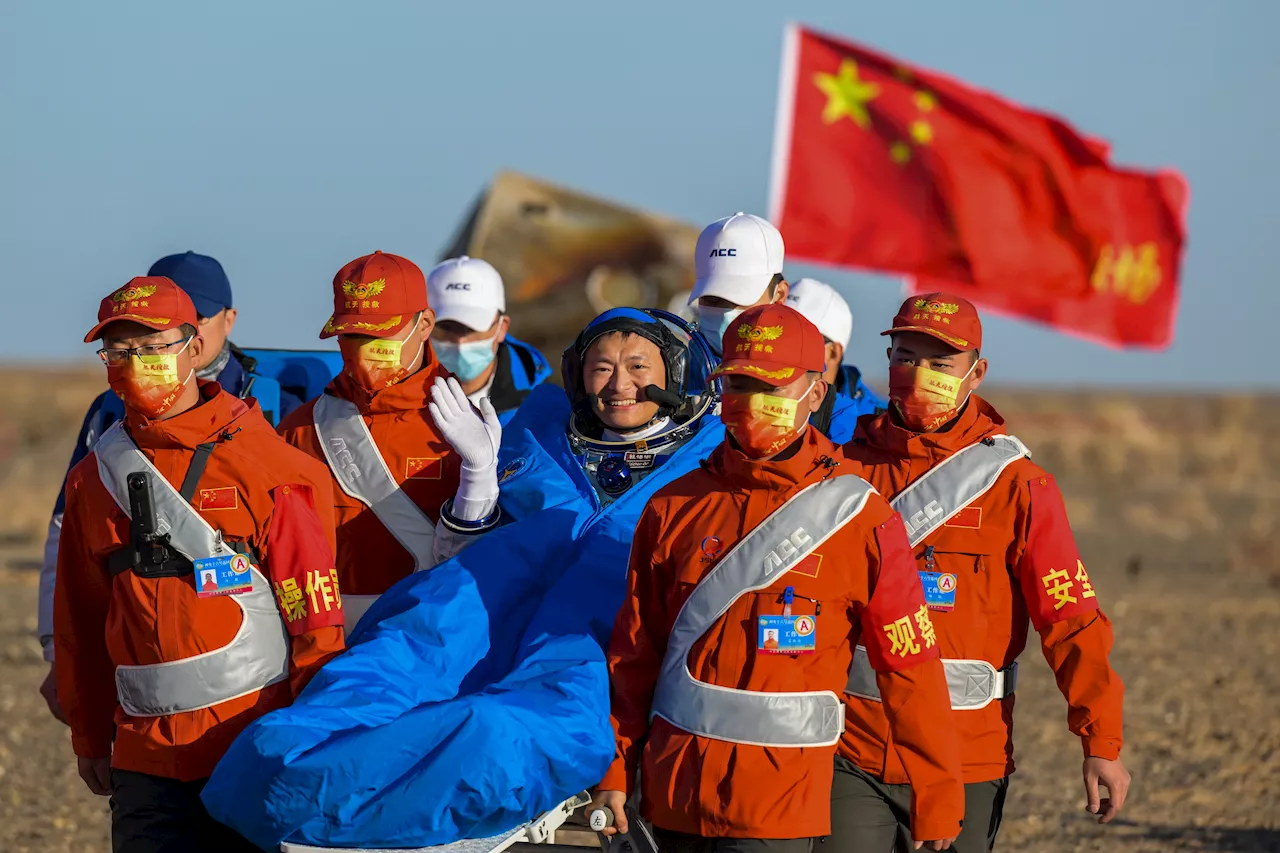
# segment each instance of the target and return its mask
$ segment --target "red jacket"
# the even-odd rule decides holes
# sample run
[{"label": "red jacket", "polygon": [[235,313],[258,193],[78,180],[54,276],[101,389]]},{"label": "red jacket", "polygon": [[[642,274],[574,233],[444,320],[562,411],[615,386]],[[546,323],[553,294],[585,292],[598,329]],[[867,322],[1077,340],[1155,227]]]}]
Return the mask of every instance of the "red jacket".
[{"label": "red jacket", "polygon": [[[631,791],[637,762],[642,764],[643,815],[662,828],[710,837],[787,838],[824,836],[830,831],[830,797],[834,748],[777,748],[748,745],[688,734],[660,717],[649,722],[652,697],[674,620],[693,589],[723,554],[800,490],[827,477],[849,472],[836,447],[817,430],[808,428],[793,457],[757,463],[723,442],[702,469],[686,474],[655,494],[641,516],[631,553],[627,597],[616,621],[609,650],[613,718],[619,751],[600,788]],[[688,662],[693,677],[710,684],[764,692],[826,690],[840,694],[846,683],[855,644],[865,643],[882,670],[877,680],[888,701],[898,749],[916,787],[915,827],[919,838],[957,835],[964,808],[956,742],[950,728],[933,722],[947,710],[945,682],[901,519],[873,492],[861,513],[819,546],[806,560],[766,589],[741,596],[691,650]],[[817,649],[812,654],[763,654],[758,649],[758,616],[782,614],[781,593],[794,586],[793,615],[815,615]],[[888,633],[906,637],[896,648]]]},{"label": "red jacket", "polygon": [[[1082,738],[1085,755],[1116,759],[1122,746],[1122,683],[1107,661],[1114,636],[1074,542],[1060,493],[1052,477],[1027,458],[1006,467],[995,486],[915,548],[918,569],[925,570],[925,548],[933,546],[934,571],[957,577],[954,611],[932,613],[944,658],[982,659],[1001,669],[1016,660],[1026,645],[1028,618],[1040,635],[1042,650],[1068,703],[1069,728]],[[975,396],[947,431],[920,435],[895,425],[889,414],[861,417],[854,439],[842,448],[854,471],[891,498],[950,455],[990,435],[1004,434],[1004,421],[988,403]],[[1013,695],[978,710],[953,711],[951,716],[962,746],[965,782],[990,781],[1011,774]],[[906,782],[904,769],[888,746],[894,740],[881,704],[847,695],[846,734],[840,746],[841,755],[889,783]]]},{"label": "red jacket", "polygon": [[[420,370],[370,396],[341,372],[325,392],[357,404],[376,446],[401,488],[434,524],[445,501],[453,497],[458,485],[460,460],[440,434],[428,410],[431,386],[437,376],[448,376],[427,345],[425,349],[426,364]],[[337,567],[344,592],[354,595],[379,595],[414,571],[415,561],[366,505],[344,492],[336,479],[331,479],[337,535]],[[324,463],[325,457],[314,428],[314,399],[297,409],[279,425],[279,433],[290,444]]]},{"label": "red jacket", "polygon": [[203,404],[172,418],[148,423],[131,411],[125,418],[130,437],[174,489],[180,487],[197,445],[222,437],[209,459],[193,503],[201,516],[230,542],[244,541],[261,555],[261,571],[274,585],[291,644],[290,678],[259,691],[200,710],[156,717],[131,717],[118,706],[114,676],[116,666],[157,664],[182,659],[226,646],[241,627],[241,609],[227,596],[198,598],[195,575],[146,579],[129,570],[110,577],[106,558],[130,543],[130,522],[99,478],[96,455],[92,453],[69,472],[55,593],[55,641],[59,695],[70,724],[74,752],[85,758],[111,757],[113,767],[183,780],[207,778],[233,739],[256,717],[289,704],[321,665],[343,649],[342,610],[333,563],[333,529],[330,512],[316,510],[331,503],[327,471],[320,465],[278,439],[259,409],[221,391],[217,383],[202,383]]}]

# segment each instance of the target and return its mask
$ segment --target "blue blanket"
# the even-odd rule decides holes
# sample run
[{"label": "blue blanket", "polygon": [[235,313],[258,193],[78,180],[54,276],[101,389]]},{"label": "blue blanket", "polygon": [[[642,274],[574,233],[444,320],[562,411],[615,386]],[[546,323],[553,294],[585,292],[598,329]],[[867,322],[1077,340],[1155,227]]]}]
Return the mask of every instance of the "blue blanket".
[{"label": "blue blanket", "polygon": [[718,420],[706,417],[696,435],[618,500],[603,509],[565,438],[569,406],[561,388],[540,385],[505,431],[499,461],[503,513],[511,522],[483,536],[452,560],[401,581],[374,603],[350,638],[351,648],[321,671],[293,705],[258,719],[235,741],[204,790],[203,799],[212,816],[269,850],[284,840],[327,846],[413,847],[493,835],[513,828],[599,781],[614,755],[604,650],[625,592],[626,566],[634,528],[644,504],[656,490],[695,467],[724,436]]}]

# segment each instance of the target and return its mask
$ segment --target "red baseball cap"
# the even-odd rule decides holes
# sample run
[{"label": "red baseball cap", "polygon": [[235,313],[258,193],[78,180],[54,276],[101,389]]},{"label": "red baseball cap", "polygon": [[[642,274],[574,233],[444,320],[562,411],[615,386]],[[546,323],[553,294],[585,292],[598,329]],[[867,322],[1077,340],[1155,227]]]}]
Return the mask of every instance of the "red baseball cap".
[{"label": "red baseball cap", "polygon": [[333,278],[334,312],[319,335],[321,339],[343,334],[359,334],[382,338],[395,336],[419,312],[428,308],[426,281],[420,268],[408,259],[395,255],[377,251],[356,259],[342,268]]},{"label": "red baseball cap", "polygon": [[101,301],[98,313],[98,322],[84,337],[86,343],[100,339],[106,326],[115,321],[130,321],[157,331],[180,327],[184,324],[198,326],[197,312],[190,297],[169,278],[160,276],[147,276],[132,278],[127,284],[111,293]]},{"label": "red baseball cap", "polygon": [[781,303],[771,303],[748,309],[732,322],[722,339],[724,359],[712,376],[739,374],[759,379],[776,388],[794,382],[800,373],[809,371],[821,373],[825,370],[825,343],[822,335],[814,325],[796,310]]},{"label": "red baseball cap", "polygon": [[916,332],[931,336],[961,351],[981,349],[982,335],[981,321],[975,307],[968,300],[946,293],[936,292],[910,297],[903,303],[893,321],[892,328],[881,333],[887,335],[903,332]]}]

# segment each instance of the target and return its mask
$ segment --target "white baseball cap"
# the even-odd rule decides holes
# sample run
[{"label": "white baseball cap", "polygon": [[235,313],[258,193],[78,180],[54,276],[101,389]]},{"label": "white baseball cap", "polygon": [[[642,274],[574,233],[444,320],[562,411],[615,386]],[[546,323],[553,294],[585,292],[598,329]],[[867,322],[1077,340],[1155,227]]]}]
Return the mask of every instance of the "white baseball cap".
[{"label": "white baseball cap", "polygon": [[433,268],[427,278],[428,302],[436,314],[437,321],[448,320],[457,322],[475,331],[487,330],[493,325],[499,312],[505,311],[505,292],[501,277],[495,268],[484,260],[462,256],[444,261]]},{"label": "white baseball cap", "polygon": [[691,304],[703,296],[717,297],[740,306],[752,305],[760,298],[774,275],[783,273],[784,245],[780,232],[764,218],[739,212],[732,216],[721,219],[706,227],[698,238],[695,253],[695,284],[689,300]]},{"label": "white baseball cap", "polygon": [[851,336],[853,324],[851,310],[846,302],[832,286],[812,278],[801,278],[791,284],[786,303],[815,325],[826,340],[838,343],[847,350]]}]

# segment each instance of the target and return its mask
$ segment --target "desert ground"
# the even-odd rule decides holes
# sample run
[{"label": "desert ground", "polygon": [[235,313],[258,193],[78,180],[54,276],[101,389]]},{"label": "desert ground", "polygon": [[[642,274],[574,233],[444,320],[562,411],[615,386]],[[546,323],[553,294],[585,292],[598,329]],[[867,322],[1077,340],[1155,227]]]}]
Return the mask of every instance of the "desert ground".
[{"label": "desert ground", "polygon": [[[1280,851],[1280,562],[1280,442],[1280,396],[1137,396],[1122,392],[1030,394],[1004,388],[988,395],[1041,463],[1058,477],[1095,588],[1117,631],[1113,660],[1126,685],[1126,760],[1134,779],[1128,805],[1118,823],[1102,828],[1084,811],[1079,744],[1066,728],[1064,703],[1035,645],[1023,654],[1015,733],[1018,764],[997,849],[1033,853],[1069,851]],[[101,373],[75,370],[38,372],[0,369],[0,618],[0,851],[6,853],[92,852],[109,850],[107,803],[89,794],[76,775],[66,728],[50,717],[36,689],[47,670],[35,638],[37,578],[47,521],[84,408],[100,389]]]}]

